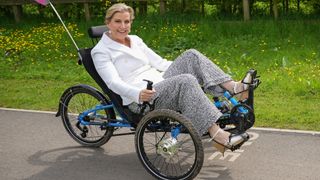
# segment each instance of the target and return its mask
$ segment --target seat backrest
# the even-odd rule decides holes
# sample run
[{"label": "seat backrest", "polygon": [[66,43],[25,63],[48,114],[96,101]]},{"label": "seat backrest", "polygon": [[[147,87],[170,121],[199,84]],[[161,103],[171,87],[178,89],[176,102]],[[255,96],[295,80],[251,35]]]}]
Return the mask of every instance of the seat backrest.
[{"label": "seat backrest", "polygon": [[[82,58],[82,63],[89,74],[95,81],[100,87],[107,96],[109,97],[117,111],[121,116],[123,118],[127,120],[136,124],[141,118],[141,116],[130,111],[127,106],[123,106],[122,103],[122,98],[111,90],[108,87],[97,72],[93,62],[93,60],[91,56],[91,52],[92,48],[87,48],[83,49],[80,49],[79,52]],[[89,28],[88,33],[91,38],[100,38],[105,31],[107,31],[107,30],[106,26],[95,26],[97,27],[93,27]]]},{"label": "seat backrest", "polygon": [[89,28],[88,30],[88,34],[91,39],[93,44],[97,43],[98,41],[102,36],[104,32],[108,31],[108,29],[106,25],[102,25],[98,26],[94,26]]},{"label": "seat backrest", "polygon": [[89,28],[88,30],[88,34],[90,38],[101,38],[104,32],[108,31],[108,27],[107,29],[106,25],[102,25],[98,26],[94,26]]}]

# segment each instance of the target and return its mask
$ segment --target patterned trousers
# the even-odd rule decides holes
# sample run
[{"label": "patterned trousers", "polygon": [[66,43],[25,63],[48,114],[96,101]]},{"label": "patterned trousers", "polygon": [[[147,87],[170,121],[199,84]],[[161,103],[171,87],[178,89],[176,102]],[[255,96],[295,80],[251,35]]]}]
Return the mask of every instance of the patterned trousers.
[{"label": "patterned trousers", "polygon": [[[223,83],[232,80],[230,76],[225,73],[216,65],[205,56],[196,50],[191,49],[184,52],[178,57],[173,62],[164,74],[164,80],[153,85],[156,93],[153,99],[158,98],[155,102],[155,109],[169,109],[180,112],[190,120],[200,135],[206,133],[209,127],[219,119],[222,114],[221,113],[208,98],[205,93],[209,93],[215,96],[222,96],[223,90],[219,85]],[[138,104],[133,103],[129,105],[129,109],[136,113],[139,112]]]}]

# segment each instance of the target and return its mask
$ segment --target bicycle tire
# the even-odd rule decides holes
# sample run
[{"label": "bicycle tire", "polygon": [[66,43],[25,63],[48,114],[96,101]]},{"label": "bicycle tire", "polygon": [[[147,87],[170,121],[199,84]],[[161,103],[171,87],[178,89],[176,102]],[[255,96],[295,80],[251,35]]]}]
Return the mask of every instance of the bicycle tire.
[{"label": "bicycle tire", "polygon": [[[111,104],[108,100],[100,94],[90,89],[82,87],[78,87],[69,90],[64,96],[62,100],[62,118],[63,124],[68,133],[75,141],[84,146],[99,147],[103,145],[109,141],[113,134],[114,128],[112,127],[107,127],[103,129],[95,125],[80,125],[78,118],[79,114],[89,109],[91,109],[95,106],[99,104],[104,105]],[[112,109],[107,109],[101,110],[98,113],[103,115],[109,118],[115,119],[114,110]],[[99,119],[99,117],[94,116],[93,115],[94,119],[89,121],[99,121],[101,122],[106,120]],[[87,130],[87,133],[83,134],[84,133],[79,127]]]},{"label": "bicycle tire", "polygon": [[[135,145],[138,156],[143,165],[149,173],[158,179],[164,179],[168,180],[177,179],[193,179],[200,171],[202,167],[204,159],[204,153],[201,138],[191,122],[191,121],[182,115],[174,111],[166,109],[154,110],[142,118],[137,127],[135,137]],[[161,155],[162,149],[159,147],[164,147],[164,144],[170,140],[170,135],[166,137],[166,134],[170,134],[171,128],[181,126],[184,128],[178,136],[176,144],[172,146],[173,151],[172,155],[166,156],[164,151]],[[156,129],[153,126],[158,123],[164,128],[160,127]],[[152,139],[156,140],[154,144],[151,141]],[[163,136],[160,140],[158,135]],[[167,149],[171,149],[169,145]],[[154,134],[154,138],[152,134]],[[148,135],[150,137],[150,141]]]}]

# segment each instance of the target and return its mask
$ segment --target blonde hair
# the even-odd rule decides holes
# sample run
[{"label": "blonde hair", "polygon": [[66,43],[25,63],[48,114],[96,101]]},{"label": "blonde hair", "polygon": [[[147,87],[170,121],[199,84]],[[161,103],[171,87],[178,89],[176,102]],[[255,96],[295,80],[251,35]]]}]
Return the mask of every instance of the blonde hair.
[{"label": "blonde hair", "polygon": [[129,12],[130,16],[130,20],[133,21],[134,17],[134,11],[131,7],[126,5],[127,4],[122,3],[118,3],[113,5],[106,11],[105,22],[106,23],[110,22],[110,21],[114,15],[115,13],[120,12]]}]

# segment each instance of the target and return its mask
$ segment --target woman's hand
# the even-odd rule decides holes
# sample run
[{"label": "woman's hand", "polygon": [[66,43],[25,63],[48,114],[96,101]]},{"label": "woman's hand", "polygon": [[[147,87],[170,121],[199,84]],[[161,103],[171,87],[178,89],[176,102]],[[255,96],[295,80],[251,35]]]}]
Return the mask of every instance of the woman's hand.
[{"label": "woman's hand", "polygon": [[149,102],[153,96],[154,96],[156,91],[154,89],[150,90],[144,89],[140,91],[139,100],[141,102]]}]

